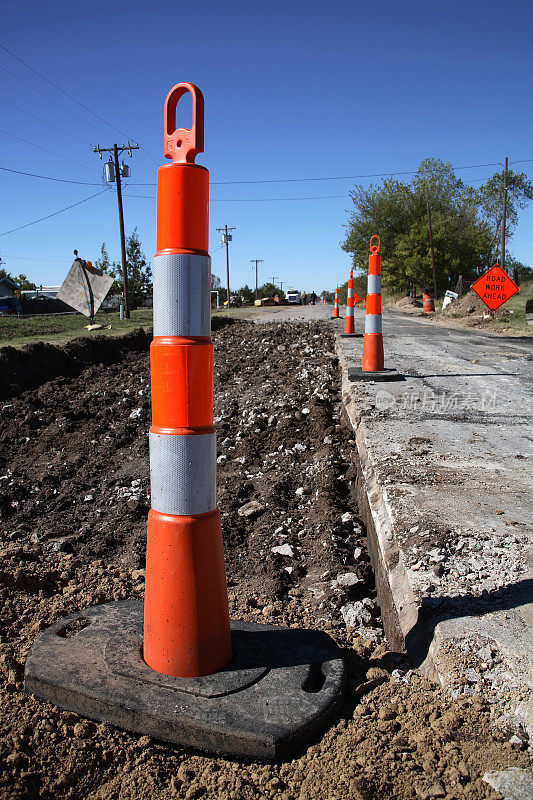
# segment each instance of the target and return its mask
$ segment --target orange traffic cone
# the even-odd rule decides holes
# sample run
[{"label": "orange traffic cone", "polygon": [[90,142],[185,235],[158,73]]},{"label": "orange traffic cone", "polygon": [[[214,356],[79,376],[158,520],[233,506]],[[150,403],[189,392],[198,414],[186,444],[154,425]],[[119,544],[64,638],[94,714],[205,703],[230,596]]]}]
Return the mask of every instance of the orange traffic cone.
[{"label": "orange traffic cone", "polygon": [[[371,237],[370,248],[366,302],[365,328],[361,369],[349,368],[347,377],[351,380],[398,380],[404,378],[394,369],[385,369],[383,345],[381,303],[381,270],[380,237],[376,235]],[[377,240],[377,244],[373,244],[373,240]]]},{"label": "orange traffic cone", "polygon": [[356,303],[360,301],[360,297],[355,292],[354,288],[353,269],[351,269],[348,284],[346,309],[345,326],[344,333],[340,336],[347,337],[360,335],[355,333],[354,314],[354,307]]},{"label": "orange traffic cone", "polygon": [[[216,443],[213,422],[213,347],[210,337],[210,260],[208,254],[208,171],[194,163],[195,155],[203,150],[203,96],[194,85],[182,82],[172,89],[165,103],[165,153],[174,163],[158,169],[157,252],[154,259],[154,337],[151,348],[153,426],[149,429],[152,506],[148,521],[146,587],[143,629],[143,604],[138,598],[105,603],[71,613],[41,633],[26,657],[24,690],[77,714],[125,728],[134,733],[248,761],[283,760],[302,750],[337,711],[345,690],[346,671],[341,650],[323,631],[286,629],[257,622],[233,621],[230,630],[219,511],[216,506]],[[186,91],[193,95],[192,129],[175,130],[176,104]]]},{"label": "orange traffic cone", "polygon": [[351,334],[355,333],[354,316],[354,289],[353,270],[350,270],[350,276],[348,282],[347,303],[344,334]]},{"label": "orange traffic cone", "polygon": [[[150,431],[150,463],[152,507],[148,519],[143,654],[145,662],[157,672],[176,677],[195,677],[223,670],[232,658],[228,604],[222,545],[220,514],[216,505],[216,434],[213,425],[213,344],[210,338],[210,258],[208,254],[208,210],[209,172],[194,162],[196,154],[203,151],[203,96],[196,86],[181,82],[170,91],[165,104],[165,156],[173,162],[159,168],[157,191],[157,249],[153,264],[154,339],[151,346],[152,424]],[[188,91],[193,97],[193,122],[191,130],[175,129],[176,103]]]},{"label": "orange traffic cone", "polygon": [[[365,330],[363,347],[362,368],[363,372],[373,372],[383,370],[384,364],[381,305],[381,269],[380,240],[379,236],[373,236],[370,241],[370,248],[366,302]],[[377,239],[377,245],[372,244],[373,239]]]},{"label": "orange traffic cone", "polygon": [[332,319],[340,319],[339,310],[339,288],[337,284],[335,292],[334,311]]}]

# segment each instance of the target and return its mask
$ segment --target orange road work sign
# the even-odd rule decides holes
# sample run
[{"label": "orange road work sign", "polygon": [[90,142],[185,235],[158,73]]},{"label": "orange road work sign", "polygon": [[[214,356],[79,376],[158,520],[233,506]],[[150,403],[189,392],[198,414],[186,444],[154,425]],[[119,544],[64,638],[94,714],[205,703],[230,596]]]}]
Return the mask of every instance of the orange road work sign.
[{"label": "orange road work sign", "polygon": [[472,284],[472,289],[488,307],[492,311],[496,310],[514,295],[520,291],[519,287],[515,283],[501,268],[497,263]]}]

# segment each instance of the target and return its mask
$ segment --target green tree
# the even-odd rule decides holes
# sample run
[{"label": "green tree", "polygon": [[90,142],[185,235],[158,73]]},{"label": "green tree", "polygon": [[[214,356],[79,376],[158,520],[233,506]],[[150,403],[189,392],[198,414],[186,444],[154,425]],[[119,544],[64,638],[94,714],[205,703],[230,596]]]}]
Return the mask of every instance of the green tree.
[{"label": "green tree", "polygon": [[254,292],[250,288],[247,284],[237,290],[237,294],[243,298],[243,302],[247,303],[253,301],[255,296]]},{"label": "green tree", "polygon": [[491,230],[487,220],[480,212],[480,193],[464,184],[455,174],[451,165],[438,159],[427,159],[422,162],[409,185],[391,178],[366,188],[357,185],[351,193],[354,208],[348,221],[346,238],[341,247],[352,255],[354,268],[367,272],[370,237],[376,233],[381,237],[382,253],[383,285],[394,290],[406,289],[412,285],[432,285],[432,272],[427,213],[427,202],[431,207],[432,225],[438,288],[442,290],[455,285],[460,273],[466,281],[473,280],[490,261]]},{"label": "green tree", "polygon": [[104,272],[109,272],[111,265],[107,248],[104,241],[101,246],[101,251],[99,256],[94,263],[95,268]]},{"label": "green tree", "polygon": [[[131,308],[135,308],[141,305],[146,298],[152,293],[152,271],[145,258],[136,228],[126,240],[126,258],[128,266],[128,284],[130,303]],[[110,294],[123,294],[122,266],[114,262],[107,269],[108,273],[115,279],[110,289]],[[102,263],[101,259],[108,258],[104,243],[102,247],[101,257],[96,264]]]},{"label": "green tree", "polygon": [[265,298],[272,298],[279,293],[279,289],[271,282],[268,282],[258,287],[258,299]]},{"label": "green tree", "polygon": [[13,279],[18,285],[20,290],[34,290],[37,288],[36,284],[29,280],[25,274],[20,274]]}]

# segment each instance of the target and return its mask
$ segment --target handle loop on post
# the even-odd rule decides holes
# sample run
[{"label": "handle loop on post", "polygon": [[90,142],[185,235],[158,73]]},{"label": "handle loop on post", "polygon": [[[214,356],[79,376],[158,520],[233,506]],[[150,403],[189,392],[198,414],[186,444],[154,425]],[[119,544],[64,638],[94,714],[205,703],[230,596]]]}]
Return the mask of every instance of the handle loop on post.
[{"label": "handle loop on post", "polygon": [[[370,247],[371,253],[376,253],[380,251],[380,237],[377,235],[373,235],[370,240]],[[378,243],[377,245],[373,245],[372,243],[374,239],[377,239]]]},{"label": "handle loop on post", "polygon": [[[176,85],[170,90],[165,101],[164,112],[164,157],[171,159],[176,163],[194,163],[196,155],[204,151],[204,100],[203,95],[199,88],[191,83],[184,82]],[[182,128],[176,129],[176,108],[181,97],[188,92],[192,94],[192,120],[191,129]]]}]

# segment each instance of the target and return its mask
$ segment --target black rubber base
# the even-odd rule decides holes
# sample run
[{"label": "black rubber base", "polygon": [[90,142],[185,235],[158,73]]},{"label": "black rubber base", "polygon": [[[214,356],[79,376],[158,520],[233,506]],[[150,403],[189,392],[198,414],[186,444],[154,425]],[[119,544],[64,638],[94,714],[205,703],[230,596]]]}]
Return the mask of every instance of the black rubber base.
[{"label": "black rubber base", "polygon": [[331,316],[330,319],[333,320],[344,321],[344,318],[340,317]]},{"label": "black rubber base", "polygon": [[364,333],[340,333],[339,335],[343,338],[362,338],[364,337]]},{"label": "black rubber base", "polygon": [[173,678],[152,671],[142,659],[142,640],[143,604],[136,599],[92,607],[64,618],[42,633],[28,654],[25,671],[25,691],[79,715],[107,722],[130,731],[181,745],[228,756],[267,760],[286,758],[309,742],[334,714],[342,698],[345,681],[345,666],[339,648],[326,633],[303,629],[288,629],[246,622],[231,622],[234,661],[222,672],[200,678]]},{"label": "black rubber base", "polygon": [[404,376],[395,369],[384,369],[380,371],[372,372],[363,372],[361,368],[348,368],[348,379],[351,381],[394,381],[405,380]]}]

